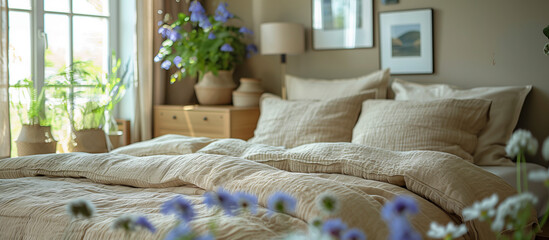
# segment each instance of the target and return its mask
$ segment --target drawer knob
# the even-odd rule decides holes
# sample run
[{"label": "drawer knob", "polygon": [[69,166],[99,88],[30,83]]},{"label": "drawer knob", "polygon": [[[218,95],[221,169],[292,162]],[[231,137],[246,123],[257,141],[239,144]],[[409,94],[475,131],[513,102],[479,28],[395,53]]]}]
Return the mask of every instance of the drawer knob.
[{"label": "drawer knob", "polygon": [[205,116],[204,118],[203,116],[203,120],[206,121],[209,119]]},{"label": "drawer knob", "polygon": [[178,116],[174,115],[173,114],[172,119],[176,120],[178,118],[176,117]]}]

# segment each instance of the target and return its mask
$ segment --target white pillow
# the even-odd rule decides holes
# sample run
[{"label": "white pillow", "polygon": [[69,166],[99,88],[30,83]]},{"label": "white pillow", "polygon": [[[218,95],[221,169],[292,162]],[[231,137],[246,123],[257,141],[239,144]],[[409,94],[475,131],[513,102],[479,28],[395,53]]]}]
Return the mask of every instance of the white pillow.
[{"label": "white pillow", "polygon": [[420,100],[427,101],[435,99],[453,98],[462,99],[466,99],[477,98],[491,100],[492,103],[489,114],[489,120],[486,126],[479,134],[478,144],[474,154],[474,163],[481,166],[502,165],[513,165],[512,161],[506,157],[505,146],[513,131],[516,126],[525,99],[532,87],[532,86],[483,87],[468,89],[459,89],[455,87],[443,84],[438,84],[426,85],[409,82],[399,79],[395,79],[392,85],[392,89],[395,93],[395,100]]},{"label": "white pillow", "polygon": [[377,90],[377,99],[385,99],[387,95],[388,82],[390,77],[390,72],[389,68],[384,70],[379,70],[367,75],[356,78],[327,80],[325,79],[307,79],[296,77],[297,76],[286,75],[286,79],[287,95],[289,100],[322,100],[332,98],[337,98],[355,95],[365,91],[374,89]]},{"label": "white pillow", "polygon": [[290,101],[272,97],[263,98],[261,104],[261,111],[254,137],[248,141],[252,143],[259,143],[274,146],[284,146],[290,148],[305,144],[319,142],[351,142],[353,128],[358,118],[363,100],[376,98],[376,91],[368,91],[357,95],[334,99],[319,101],[310,100],[296,101]]},{"label": "white pillow", "polygon": [[368,100],[364,102],[360,117],[353,131],[352,142],[357,144],[397,151],[427,150],[450,153],[472,162],[473,160],[472,154],[476,146],[478,132],[486,125],[490,101],[481,99],[469,99],[465,100],[451,99],[442,99],[444,100],[425,101]]}]

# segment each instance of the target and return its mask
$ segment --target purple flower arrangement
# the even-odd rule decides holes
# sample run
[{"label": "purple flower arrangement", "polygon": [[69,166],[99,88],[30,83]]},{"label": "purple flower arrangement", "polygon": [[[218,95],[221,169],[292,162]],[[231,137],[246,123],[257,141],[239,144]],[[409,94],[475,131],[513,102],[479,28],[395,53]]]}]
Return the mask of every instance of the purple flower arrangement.
[{"label": "purple flower arrangement", "polygon": [[168,23],[170,19],[169,15],[165,16],[165,21],[158,22],[160,27],[158,32],[164,39],[158,53],[154,58],[154,62],[161,62],[161,67],[166,70],[175,69],[175,72],[171,76],[170,82],[173,83],[183,77],[190,76],[196,76],[197,73],[203,74],[210,72],[217,74],[217,70],[231,70],[248,58],[257,53],[257,47],[253,44],[246,44],[246,38],[254,33],[246,27],[237,27],[228,25],[228,21],[232,19],[238,19],[235,15],[228,11],[228,4],[224,2],[219,3],[213,16],[208,16],[203,6],[197,1],[192,1],[189,8],[190,16],[180,13],[172,23]]}]

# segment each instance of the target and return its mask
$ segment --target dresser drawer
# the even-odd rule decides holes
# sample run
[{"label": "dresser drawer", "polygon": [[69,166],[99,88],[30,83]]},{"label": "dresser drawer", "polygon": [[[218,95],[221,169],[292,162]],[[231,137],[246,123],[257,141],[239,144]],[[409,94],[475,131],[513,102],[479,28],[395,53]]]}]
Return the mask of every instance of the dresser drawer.
[{"label": "dresser drawer", "polygon": [[188,115],[188,120],[190,124],[188,125],[191,136],[201,136],[213,138],[226,138],[230,137],[229,126],[229,114],[222,112],[198,111],[187,111]]},{"label": "dresser drawer", "polygon": [[188,132],[190,131],[189,126],[188,116],[186,116],[188,112],[183,110],[169,109],[157,109],[154,114],[154,119],[155,123],[163,129],[168,129],[180,131]]}]

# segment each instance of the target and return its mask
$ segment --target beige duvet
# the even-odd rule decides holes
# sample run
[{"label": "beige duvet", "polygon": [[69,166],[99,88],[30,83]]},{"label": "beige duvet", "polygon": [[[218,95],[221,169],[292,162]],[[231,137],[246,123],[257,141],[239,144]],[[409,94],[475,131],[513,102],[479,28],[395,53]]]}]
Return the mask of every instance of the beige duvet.
[{"label": "beige duvet", "polygon": [[[159,214],[160,205],[178,194],[184,194],[195,203],[198,216],[192,226],[204,232],[208,223],[214,216],[214,211],[206,208],[201,202],[203,193],[221,186],[230,191],[245,191],[257,194],[261,208],[257,216],[219,218],[219,239],[266,239],[284,237],[289,231],[305,230],[309,219],[319,215],[314,199],[319,194],[327,191],[338,195],[342,206],[338,215],[351,227],[357,227],[365,231],[369,239],[387,239],[388,229],[379,214],[384,203],[401,194],[415,197],[422,211],[412,219],[413,226],[421,233],[426,233],[432,220],[442,224],[450,222],[461,223],[463,208],[478,200],[497,192],[501,199],[514,194],[514,190],[501,179],[453,155],[428,151],[394,152],[347,143],[322,143],[305,145],[291,149],[252,144],[236,139],[216,140],[169,135],[150,141],[128,146],[107,154],[88,154],[78,153],[24,157],[0,160],[0,239],[61,239],[66,231],[70,239],[121,239],[124,235],[109,229],[113,219],[125,213],[145,214],[159,230],[153,235],[142,231],[131,239],[162,239],[175,223],[175,219]],[[295,215],[274,214],[271,218],[265,209],[267,197],[275,191],[284,191],[298,198],[298,207]],[[64,205],[74,198],[88,198],[97,208],[97,216],[90,221],[79,220],[71,224]],[[488,226],[477,222],[468,222],[468,239],[493,239]]]}]

